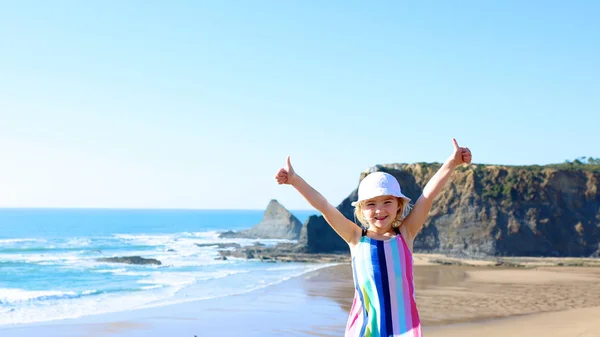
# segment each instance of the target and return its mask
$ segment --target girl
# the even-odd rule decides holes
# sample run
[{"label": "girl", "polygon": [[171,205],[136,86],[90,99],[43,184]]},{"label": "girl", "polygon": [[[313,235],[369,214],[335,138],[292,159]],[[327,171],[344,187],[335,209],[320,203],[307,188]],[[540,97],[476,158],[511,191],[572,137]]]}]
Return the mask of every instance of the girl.
[{"label": "girl", "polygon": [[352,266],[355,289],[354,300],[346,326],[345,337],[380,337],[401,336],[422,337],[421,326],[415,299],[412,264],[412,252],[414,239],[422,227],[431,208],[433,201],[446,184],[454,169],[463,163],[471,163],[472,156],[468,148],[458,146],[457,141],[453,138],[454,152],[425,186],[422,193],[411,210],[409,205],[410,199],[403,195],[398,181],[390,174],[379,172],[370,173],[360,182],[358,190],[358,200],[352,204],[355,208],[355,215],[364,227],[362,228],[346,218],[337,208],[333,206],[318,192],[296,174],[288,156],[286,167],[279,170],[276,176],[277,184],[290,184],[316,209],[322,214],[328,223],[349,245],[352,258]]}]

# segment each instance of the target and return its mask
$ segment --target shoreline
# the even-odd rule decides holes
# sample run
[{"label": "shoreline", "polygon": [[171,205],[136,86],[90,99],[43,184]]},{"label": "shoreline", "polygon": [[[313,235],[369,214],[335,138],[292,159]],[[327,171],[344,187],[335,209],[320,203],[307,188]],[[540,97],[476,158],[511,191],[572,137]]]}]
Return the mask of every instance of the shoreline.
[{"label": "shoreline", "polygon": [[[321,290],[331,289],[318,280],[323,275],[330,275],[326,270],[340,266],[325,263],[322,267],[262,288],[239,294],[146,308],[49,321],[0,326],[0,335],[4,337],[14,337],[38,335],[104,337],[159,336],[172,335],[175,330],[177,336],[203,336],[201,331],[221,331],[223,326],[228,326],[231,336],[283,336],[292,331],[301,336],[339,336],[339,328],[329,322],[345,322],[346,314],[336,302],[322,296]],[[239,325],[230,327],[232,317],[241,318]],[[311,321],[311,329],[305,329],[306,320]],[[295,315],[294,311],[302,309],[303,315]],[[245,326],[251,327],[253,332],[246,331]]]},{"label": "shoreline", "polygon": [[[524,329],[533,324],[532,330],[522,330],[552,336],[600,336],[600,323],[596,324],[592,318],[600,314],[600,267],[600,259],[586,261],[595,266],[566,266],[570,262],[581,260],[576,258],[504,258],[511,262],[519,261],[520,266],[497,265],[492,261],[460,259],[430,254],[415,254],[415,282],[417,301],[424,331],[431,336],[461,336],[478,335],[500,336],[516,326]],[[157,307],[45,322],[0,326],[0,335],[7,337],[31,336],[39,334],[57,336],[118,337],[151,336],[203,336],[202,331],[219,332],[225,336],[283,336],[287,335],[332,337],[343,335],[354,292],[350,263],[339,263],[319,268],[266,287],[242,294]],[[571,327],[568,334],[560,328],[551,328],[555,321]],[[513,335],[520,335],[521,330],[515,328]],[[579,335],[569,334],[579,330]],[[442,262],[452,260],[453,264]]]}]

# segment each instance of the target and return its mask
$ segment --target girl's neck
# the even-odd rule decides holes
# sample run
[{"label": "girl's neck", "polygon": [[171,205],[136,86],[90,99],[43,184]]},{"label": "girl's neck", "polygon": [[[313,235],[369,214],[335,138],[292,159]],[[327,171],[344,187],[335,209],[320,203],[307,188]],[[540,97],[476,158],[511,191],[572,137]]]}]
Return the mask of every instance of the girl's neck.
[{"label": "girl's neck", "polygon": [[369,232],[375,235],[382,237],[394,237],[396,234],[393,227],[387,228],[389,229],[378,228],[371,226],[366,230]]}]

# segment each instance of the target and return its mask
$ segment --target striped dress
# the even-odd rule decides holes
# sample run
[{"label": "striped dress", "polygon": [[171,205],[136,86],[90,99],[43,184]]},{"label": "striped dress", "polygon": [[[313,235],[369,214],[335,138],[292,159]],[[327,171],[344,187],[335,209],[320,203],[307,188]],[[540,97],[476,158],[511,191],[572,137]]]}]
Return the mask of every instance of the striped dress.
[{"label": "striped dress", "polygon": [[361,240],[352,252],[352,265],[355,288],[355,294],[345,332],[345,337],[388,337],[392,336],[413,337],[422,337],[421,326],[416,304],[413,277],[413,260],[412,255],[404,239],[397,228],[395,228],[397,235],[393,238],[383,241],[369,238],[364,230]]}]

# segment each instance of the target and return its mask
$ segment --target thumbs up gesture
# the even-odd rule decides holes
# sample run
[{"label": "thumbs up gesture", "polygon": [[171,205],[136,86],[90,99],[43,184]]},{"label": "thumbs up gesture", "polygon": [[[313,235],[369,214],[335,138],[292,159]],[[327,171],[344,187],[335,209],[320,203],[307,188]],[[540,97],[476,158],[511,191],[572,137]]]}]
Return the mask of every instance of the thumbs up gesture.
[{"label": "thumbs up gesture", "polygon": [[458,166],[464,163],[470,164],[472,159],[471,151],[466,147],[460,147],[457,142],[455,138],[453,138],[454,153],[453,154],[450,158],[451,164],[453,164],[453,166]]},{"label": "thumbs up gesture", "polygon": [[296,178],[297,176],[292,166],[290,161],[290,157],[288,155],[286,162],[285,168],[281,168],[276,175],[275,178],[278,184],[289,184],[291,185]]}]

